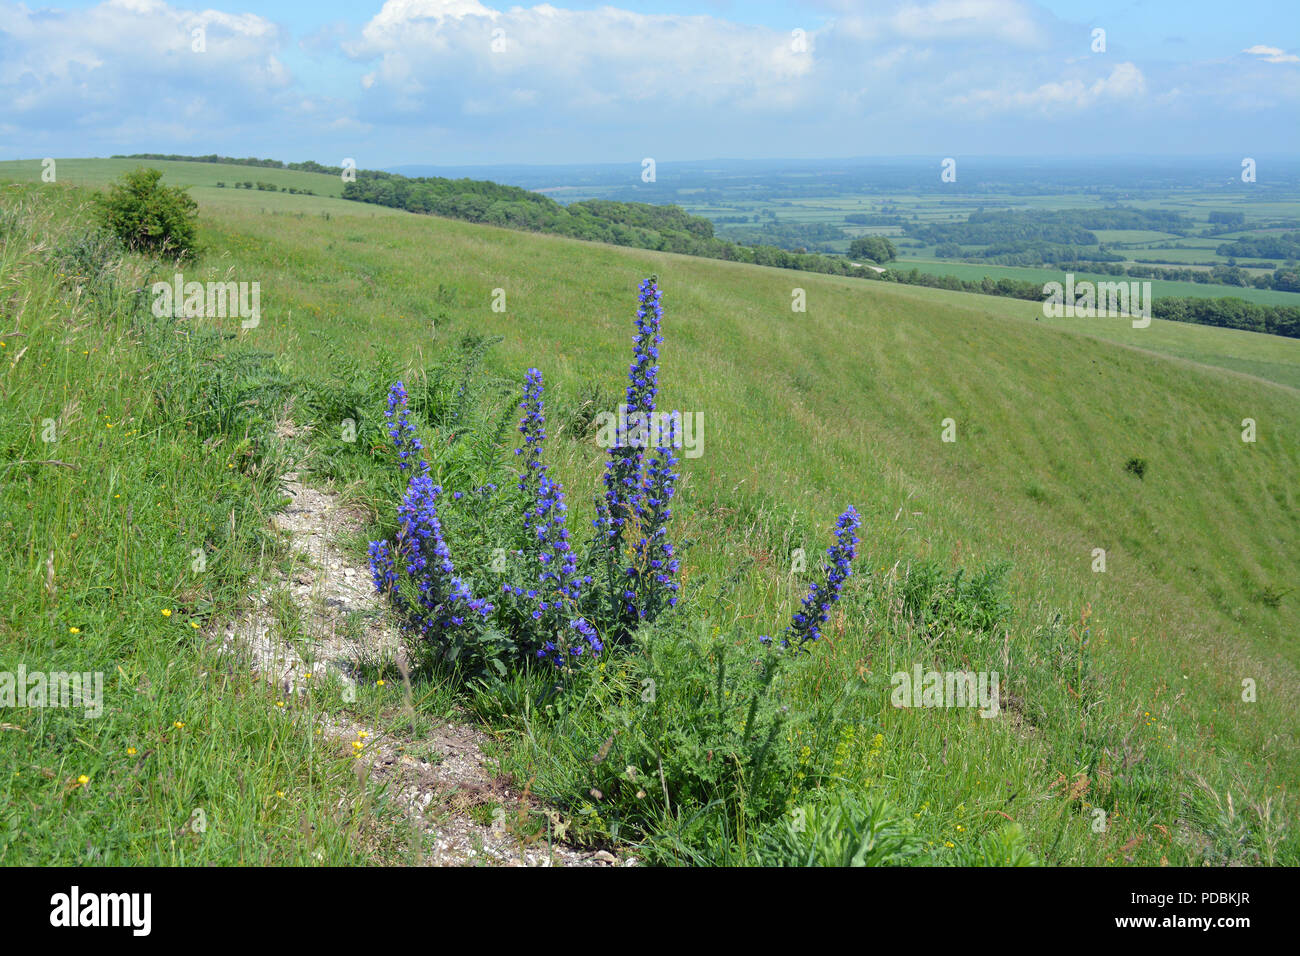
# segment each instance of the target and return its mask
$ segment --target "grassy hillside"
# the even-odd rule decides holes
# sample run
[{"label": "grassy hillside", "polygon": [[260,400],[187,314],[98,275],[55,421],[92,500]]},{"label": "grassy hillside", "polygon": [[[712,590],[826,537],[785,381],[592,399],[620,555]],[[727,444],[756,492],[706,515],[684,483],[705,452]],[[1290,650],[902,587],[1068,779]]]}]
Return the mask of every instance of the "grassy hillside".
[{"label": "grassy hillside", "polygon": [[[185,187],[202,206],[212,209],[245,209],[255,212],[317,213],[348,210],[352,215],[386,216],[395,212],[382,206],[358,211],[355,203],[341,199],[343,183],[338,177],[317,173],[261,167],[189,162],[128,159],[55,159],[56,182],[69,185],[102,188],[125,173],[143,166],[159,169],[169,184]],[[42,165],[40,160],[0,161],[0,180],[37,183],[42,181]],[[258,190],[234,189],[233,183],[246,181],[271,183],[279,187],[291,187],[311,191],[313,195],[298,195]],[[225,182],[224,188],[217,187],[217,182]]]},{"label": "grassy hillside", "polygon": [[[792,548],[824,549],[828,518],[852,502],[864,516],[861,570],[828,638],[794,679],[790,693],[812,705],[833,697],[862,729],[860,785],[884,792],[916,821],[925,842],[957,851],[1010,817],[1025,828],[1034,854],[1048,863],[1298,861],[1296,835],[1287,829],[1299,767],[1294,739],[1300,598],[1292,590],[1300,560],[1300,404],[1296,391],[1300,342],[1157,321],[1144,331],[1095,320],[1032,321],[1038,305],[602,246],[403,214],[375,218],[375,207],[305,211],[243,205],[198,189],[206,254],[185,276],[261,282],[263,319],[256,330],[214,322],[242,348],[268,353],[290,389],[346,390],[373,371],[378,381],[424,368],[466,333],[501,336],[488,365],[514,381],[525,366],[541,366],[559,409],[614,408],[628,357],[632,295],[640,276],[658,273],[666,311],[661,379],[663,406],[705,413],[704,456],[685,461],[681,533],[692,540],[682,575],[687,590],[724,595],[708,614],[716,629],[742,642],[780,628],[807,585],[789,571]],[[890,707],[888,674],[915,664],[1007,671],[1019,703],[1006,720]],[[598,727],[522,724],[509,714],[493,716],[508,741],[504,766],[556,800],[578,784],[555,754]],[[1010,620],[991,631],[926,626],[906,608],[932,599],[960,603],[965,593],[947,574],[976,571],[1009,561]],[[8,612],[7,647],[40,619],[44,543],[89,518],[63,509],[18,520],[7,555],[19,562],[12,588],[27,596]],[[560,442],[555,469],[570,490],[574,528],[587,526],[602,454],[576,427]],[[368,449],[325,441],[320,476],[342,482],[360,504],[384,507]],[[43,419],[50,382],[36,378],[5,393],[6,415],[26,423]],[[134,400],[130,364],[97,385],[73,373],[86,407]],[[72,475],[23,465],[32,501],[65,500]],[[64,186],[5,189],[6,204],[75,204],[78,195]],[[55,322],[56,305],[33,311],[31,294],[13,280],[6,294],[22,323]],[[336,434],[348,404],[317,408],[320,435]],[[1093,806],[1106,807],[1112,823],[1102,834],[1091,827]],[[1240,441],[1245,417],[1258,422],[1258,441]],[[1258,702],[1242,702],[1242,679],[1258,683]],[[36,457],[23,441],[10,440],[7,456]],[[795,287],[807,293],[807,313],[790,311]],[[1106,549],[1107,571],[1093,572],[1093,548]],[[958,440],[941,441],[942,421],[952,418]],[[139,494],[166,479],[141,473]],[[1147,463],[1141,479],[1124,467],[1134,457]],[[505,290],[505,312],[492,311],[495,289]],[[130,614],[146,597],[122,591]],[[111,565],[100,578],[122,588]],[[219,167],[184,175],[223,177]],[[180,474],[173,487],[198,494]]]},{"label": "grassy hillside", "polygon": [[273,434],[289,385],[265,353],[230,348],[216,329],[182,334],[152,318],[133,291],[146,280],[150,265],[88,231],[84,195],[66,188],[38,189],[0,185],[0,408],[0,673],[102,672],[102,714],[78,708],[2,706],[0,731],[0,863],[108,864],[339,864],[364,860],[353,839],[370,821],[347,760],[325,751],[297,719],[286,719],[282,691],[223,663],[210,649],[214,634],[248,596],[250,582],[286,557],[267,520],[283,503],[275,479],[291,462]]},{"label": "grassy hillside", "polygon": [[915,294],[917,301],[942,306],[970,307],[973,301],[983,301],[990,312],[1003,318],[1054,327],[1068,333],[1096,338],[1169,357],[1237,372],[1300,390],[1300,340],[1233,329],[1155,320],[1146,328],[1133,328],[1131,319],[1123,317],[1065,318],[1044,318],[1040,303],[1005,299],[994,301],[964,293],[905,286],[898,286],[895,293],[904,298]]}]

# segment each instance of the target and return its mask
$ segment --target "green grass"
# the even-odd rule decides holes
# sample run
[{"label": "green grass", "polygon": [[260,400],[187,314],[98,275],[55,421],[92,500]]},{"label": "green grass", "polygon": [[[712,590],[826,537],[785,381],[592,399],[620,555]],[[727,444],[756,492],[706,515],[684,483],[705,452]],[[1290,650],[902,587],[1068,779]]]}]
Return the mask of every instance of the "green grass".
[{"label": "green grass", "polygon": [[[838,748],[826,727],[854,727],[852,787],[885,796],[929,848],[962,857],[1014,817],[1036,858],[1052,863],[1297,862],[1296,835],[1286,827],[1299,767],[1294,741],[1300,600],[1289,591],[1300,556],[1297,344],[1267,336],[1157,322],[1145,331],[1103,322],[1032,321],[1037,304],[593,245],[418,216],[270,214],[202,201],[205,256],[186,276],[261,281],[263,320],[256,330],[214,323],[243,346],[268,353],[287,380],[340,390],[351,362],[402,374],[425,367],[464,333],[501,335],[489,368],[514,380],[527,365],[542,367],[555,405],[572,409],[593,389],[613,408],[626,367],[635,281],[655,272],[666,294],[660,399],[669,407],[705,412],[705,456],[688,461],[674,534],[692,541],[683,569],[684,588],[720,598],[701,613],[716,639],[743,645],[782,626],[807,584],[788,570],[792,548],[824,549],[830,520],[850,502],[864,514],[861,568],[824,641],[782,686],[798,710],[839,706],[837,723],[808,723],[810,760],[830,768]],[[594,779],[587,742],[608,729],[597,706],[552,722],[491,714],[511,742],[502,759],[596,834],[601,808],[579,797]],[[924,567],[975,569],[1009,561],[1007,623],[990,631],[922,626],[898,605]],[[916,663],[1007,671],[1019,703],[1008,720],[889,706],[888,674]],[[40,597],[44,542],[64,538],[82,512],[46,516],[12,544],[22,616],[10,618],[6,641],[35,640],[32,622],[50,616]],[[575,529],[586,526],[602,453],[586,441],[552,440],[553,468],[569,489]],[[177,588],[171,580],[132,584],[104,544],[98,576],[80,567],[69,579],[111,581],[115,608],[146,621]],[[377,466],[361,448],[334,450],[358,500],[376,501]],[[142,389],[103,387],[82,405],[127,423]],[[24,465],[43,508],[55,510],[78,478]],[[39,421],[52,381],[5,395],[13,420]],[[665,809],[662,859],[687,859],[688,824]],[[181,470],[136,476],[131,494],[189,485]],[[32,203],[77,201],[63,186],[22,192]],[[251,745],[230,758],[251,761],[264,788],[275,774]],[[56,759],[6,733],[0,739],[36,763]],[[102,501],[98,541],[120,516]],[[808,312],[790,312],[792,287],[806,289]],[[1258,442],[1240,441],[1242,418],[1258,421]],[[1095,805],[1111,812],[1103,834],[1090,828]],[[1242,679],[1258,682],[1258,703],[1241,701]],[[1107,573],[1092,572],[1093,548],[1107,549]],[[1133,456],[1149,463],[1142,480],[1124,471]],[[943,419],[956,420],[958,441],[940,441]],[[166,641],[158,619],[138,639]],[[259,852],[285,853],[282,841],[264,837]],[[491,310],[495,288],[506,290],[506,312]],[[953,585],[932,577],[926,587],[942,597]],[[153,722],[161,744],[171,716]],[[58,762],[61,783],[78,768]]]},{"label": "green grass", "polygon": [[[1038,322],[1066,333],[1099,339],[1173,358],[1241,373],[1300,390],[1300,340],[1239,330],[1179,323],[1155,319],[1145,328],[1133,328],[1131,319],[1122,317],[1068,318],[1045,318],[1039,303],[1004,298],[978,297],[990,313],[1011,321]],[[942,304],[946,307],[969,307],[973,297],[965,293],[914,287],[897,286],[897,295],[922,303]]]},{"label": "green grass", "polygon": [[[1140,727],[1149,712],[1176,729],[1180,766],[1215,767],[1219,787],[1249,785],[1256,801],[1273,795],[1263,779],[1295,780],[1295,754],[1281,732],[1294,713],[1295,609],[1290,598],[1274,609],[1260,599],[1267,588],[1283,588],[1298,555],[1293,483],[1298,406],[1293,392],[1041,324],[1008,319],[1006,301],[628,251],[416,217],[394,220],[380,229],[305,220],[285,223],[237,214],[213,224],[214,242],[232,253],[237,270],[274,278],[282,320],[263,324],[268,346],[303,368],[324,364],[328,343],[382,343],[416,365],[463,331],[503,335],[493,363],[503,373],[539,363],[563,396],[591,385],[616,395],[625,349],[627,302],[635,277],[656,271],[668,293],[663,395],[669,406],[706,411],[706,456],[686,470],[692,514],[682,532],[698,541],[685,576],[709,580],[739,566],[762,569],[728,608],[729,622],[762,631],[789,614],[799,587],[775,572],[812,526],[852,500],[868,514],[868,563],[879,570],[910,554],[966,563],[1009,558],[1022,642],[1060,610],[1069,618],[1091,602],[1115,705]],[[556,467],[571,489],[589,486],[598,469],[598,450],[578,445]],[[1189,351],[1220,362],[1221,330],[1166,327],[1163,338],[1190,342]],[[1239,703],[1240,676],[1259,670],[1279,697],[1253,706]],[[1268,422],[1268,438],[1253,446],[1240,443],[1240,420]],[[1262,337],[1256,355],[1277,347],[1283,372],[1296,360],[1294,345]],[[790,289],[797,283],[810,293],[809,313],[789,314]],[[970,767],[991,744],[982,728],[965,742]],[[932,723],[919,722],[924,739],[899,742],[903,754],[934,745]],[[869,633],[851,628],[844,638],[859,656],[871,653]],[[1122,469],[1134,454],[1153,462],[1141,484]],[[940,421],[952,415],[960,424],[956,446],[939,442]],[[1091,549],[1106,547],[1111,564],[1105,576],[1090,571]],[[506,289],[508,312],[491,312],[491,292]],[[1256,777],[1245,763],[1274,766],[1269,778]],[[1222,751],[1194,755],[1211,738]]]},{"label": "green grass", "polygon": [[0,672],[96,672],[102,675],[103,715],[89,717],[83,708],[4,707],[0,726],[0,863],[71,865],[149,863],[172,865],[354,863],[365,859],[374,817],[344,755],[312,733],[314,715],[339,706],[340,688],[324,686],[291,701],[253,677],[246,664],[216,655],[215,646],[249,588],[249,578],[266,572],[281,547],[268,531],[268,517],[281,503],[274,478],[289,464],[270,430],[288,391],[274,361],[208,330],[174,330],[152,320],[147,301],[131,292],[147,281],[147,264],[87,235],[83,193],[7,185],[0,194],[0,576]]}]

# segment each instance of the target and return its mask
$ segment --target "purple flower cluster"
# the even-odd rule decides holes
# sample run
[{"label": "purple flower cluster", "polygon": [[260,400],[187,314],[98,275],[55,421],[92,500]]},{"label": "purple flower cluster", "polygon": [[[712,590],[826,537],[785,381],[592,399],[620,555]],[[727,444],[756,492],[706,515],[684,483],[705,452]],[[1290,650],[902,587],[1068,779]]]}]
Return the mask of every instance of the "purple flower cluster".
[{"label": "purple flower cluster", "polygon": [[663,443],[656,450],[648,465],[643,487],[644,510],[641,525],[642,537],[634,549],[637,565],[634,570],[645,599],[640,616],[653,620],[665,602],[669,607],[676,605],[680,584],[673,578],[680,566],[673,545],[667,536],[667,525],[672,515],[670,504],[676,492],[675,484],[679,476],[675,469],[679,461],[673,450],[681,443],[677,433],[679,416],[675,413],[668,417],[668,432]]},{"label": "purple flower cluster", "polygon": [[594,627],[583,618],[576,618],[570,622],[568,630],[572,632],[572,636],[565,634],[554,640],[547,640],[535,655],[540,659],[549,660],[558,667],[565,666],[584,653],[584,646],[589,647],[593,655],[598,655],[603,649],[603,644],[600,640]]},{"label": "purple flower cluster", "polygon": [[[516,449],[516,455],[525,457],[525,465],[519,481],[519,488],[531,495],[524,516],[524,526],[528,536],[527,557],[536,563],[538,587],[526,589],[503,584],[503,590],[536,603],[530,613],[543,633],[553,634],[567,627],[574,630],[594,653],[599,653],[602,646],[593,628],[584,619],[568,620],[569,609],[580,599],[582,586],[590,581],[590,577],[580,578],[577,573],[577,562],[567,527],[567,508],[563,486],[546,474],[546,467],[541,458],[545,439],[544,388],[541,371],[529,368],[524,388],[524,400],[519,407],[525,412],[519,427],[525,447]],[[555,641],[547,641],[539,656],[544,657],[555,649]],[[577,644],[569,649],[575,654],[581,652],[581,645]]]},{"label": "purple flower cluster", "polygon": [[[441,634],[465,624],[467,615],[487,616],[494,608],[486,599],[475,598],[464,581],[457,576],[437,515],[436,500],[442,491],[427,474],[412,476],[399,511],[399,530],[394,547],[386,541],[370,543],[372,578],[378,591],[390,593],[395,606],[407,616],[422,635]],[[404,560],[403,569],[415,584],[415,604],[411,606],[397,589],[398,573],[397,558]]]},{"label": "purple flower cluster", "polygon": [[383,540],[369,542],[370,567],[375,590],[381,593],[388,593],[396,606],[402,610],[402,600],[397,588],[398,575],[389,542]]},{"label": "purple flower cluster", "polygon": [[629,383],[626,393],[626,403],[630,412],[639,411],[647,414],[653,411],[658,390],[657,385],[659,351],[658,347],[663,341],[660,331],[663,315],[661,303],[662,294],[657,285],[657,279],[653,277],[642,282],[639,291],[639,306],[637,314],[637,331],[635,336],[634,360],[629,369]]},{"label": "purple flower cluster", "polygon": [[[795,614],[781,642],[784,647],[793,642],[797,648],[806,642],[819,639],[822,625],[828,620],[830,607],[839,598],[844,582],[852,573],[851,565],[860,539],[854,533],[861,523],[855,508],[851,506],[837,519],[835,530],[836,543],[827,549],[828,562],[823,566],[827,576],[825,584],[812,583],[802,602],[800,611]],[[759,640],[767,644],[771,638],[764,636]]]},{"label": "purple flower cluster", "polygon": [[[667,438],[661,434],[649,442],[658,448],[648,462],[643,441],[629,442],[621,432],[609,450],[604,477],[605,497],[597,500],[594,525],[605,550],[610,580],[625,627],[641,619],[653,619],[664,606],[675,606],[679,585],[673,578],[680,564],[667,535],[667,524],[672,512],[669,504],[675,492],[677,458],[672,449],[680,446],[678,414],[671,414]],[[627,421],[642,435],[655,436],[654,417],[658,385],[660,332],[663,314],[657,278],[652,276],[640,285],[633,361],[630,366],[626,397]],[[625,529],[640,537],[631,548],[635,563],[617,573],[614,569],[622,561]]]},{"label": "purple flower cluster", "polygon": [[[389,595],[394,604],[423,635],[441,635],[466,623],[467,616],[485,617],[495,609],[487,600],[474,597],[466,583],[457,576],[437,513],[436,500],[442,489],[433,483],[427,462],[418,457],[419,470],[410,477],[398,514],[399,530],[395,542],[373,541],[369,547],[372,580],[378,591]],[[399,468],[404,472],[411,467],[410,457],[424,450],[410,421],[407,394],[399,381],[390,390],[386,415],[389,421],[389,434],[398,453]],[[414,604],[401,593],[398,584],[403,571],[415,584]]]},{"label": "purple flower cluster", "polygon": [[567,528],[567,505],[562,484],[544,475],[540,479],[537,496],[525,513],[525,524],[529,534],[529,546],[525,553],[536,563],[539,589],[526,589],[504,585],[502,589],[521,597],[540,600],[532,615],[535,620],[542,620],[544,615],[563,611],[564,601],[577,602],[583,585],[590,582],[590,577],[578,577],[576,555],[570,543],[570,534]]},{"label": "purple flower cluster", "polygon": [[[629,382],[626,392],[627,417],[629,422],[641,421],[648,428],[654,410],[657,393],[659,346],[663,341],[660,331],[663,314],[657,281],[653,276],[640,285],[633,361],[629,368]],[[624,526],[634,517],[639,520],[643,514],[642,488],[643,448],[627,442],[626,436],[620,434],[611,448],[605,466],[604,482],[606,490],[604,502],[598,502],[596,527],[604,536],[608,547],[617,552]]]},{"label": "purple flower cluster", "polygon": [[[525,457],[524,467],[519,479],[519,489],[528,493],[531,498],[536,499],[540,492],[540,483],[547,469],[541,458],[544,443],[546,439],[542,373],[536,368],[527,369],[527,376],[523,391],[523,401],[517,406],[525,412],[518,429],[523,437],[523,447],[515,449],[515,455]],[[525,515],[525,527],[529,527],[529,516]]]},{"label": "purple flower cluster", "polygon": [[388,431],[398,454],[399,467],[403,472],[410,468],[410,457],[414,454],[419,462],[421,471],[427,473],[428,465],[419,456],[424,447],[416,435],[414,426],[409,421],[408,397],[403,383],[399,380],[390,389],[385,416],[389,423]]}]

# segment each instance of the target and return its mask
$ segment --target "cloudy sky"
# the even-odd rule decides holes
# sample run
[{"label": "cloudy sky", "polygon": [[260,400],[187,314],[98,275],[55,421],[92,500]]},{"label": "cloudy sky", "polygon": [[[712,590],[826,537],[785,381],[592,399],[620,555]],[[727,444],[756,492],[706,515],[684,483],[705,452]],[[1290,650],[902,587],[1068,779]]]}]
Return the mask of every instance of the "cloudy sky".
[{"label": "cloudy sky", "polygon": [[567,163],[720,158],[798,158],[933,154],[1059,156],[1236,153],[1254,155],[1300,154],[1300,5],[1291,0],[1234,5],[1206,0],[711,0],[617,0],[514,7],[470,0],[212,0],[215,8],[164,0],[64,0],[56,4],[0,2],[0,159],[102,155],[126,152],[209,153],[337,163],[345,156],[370,169],[401,164]]}]

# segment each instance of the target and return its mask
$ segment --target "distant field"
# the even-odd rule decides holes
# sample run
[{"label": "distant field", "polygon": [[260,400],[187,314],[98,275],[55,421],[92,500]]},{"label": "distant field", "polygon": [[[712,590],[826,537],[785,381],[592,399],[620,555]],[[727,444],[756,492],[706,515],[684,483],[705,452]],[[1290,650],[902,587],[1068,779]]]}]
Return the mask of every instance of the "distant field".
[{"label": "distant field", "polygon": [[[959,221],[980,210],[1060,210],[1096,207],[1099,202],[1115,202],[1135,208],[1178,212],[1192,219],[1197,233],[1210,227],[1209,214],[1216,211],[1245,213],[1248,223],[1263,223],[1274,220],[1300,220],[1300,201],[1246,201],[1231,196],[1190,194],[1162,199],[1100,199],[1094,194],[1062,193],[1053,195],[1011,196],[900,194],[884,197],[872,195],[782,200],[765,199],[696,203],[686,194],[678,201],[692,213],[710,218],[741,216],[780,223],[835,224],[844,230],[846,239],[816,242],[811,248],[846,255],[852,238],[865,235],[889,236],[908,264],[929,273],[977,279],[985,275],[1049,281],[1034,267],[973,265],[935,258],[935,246],[904,237],[902,225],[857,225],[846,223],[845,216],[864,213],[900,216],[905,222],[923,225]],[[1228,258],[1215,252],[1222,243],[1279,230],[1249,228],[1210,236],[1180,235],[1148,229],[1091,229],[1108,251],[1122,254],[1130,265],[1149,259],[1147,264],[1206,270],[1215,265],[1228,265]],[[1157,296],[1237,297],[1263,304],[1300,304],[1300,294],[1155,279],[1154,290]],[[1098,246],[1080,246],[1081,258],[1098,251]],[[980,248],[963,246],[964,255],[979,256]],[[1247,270],[1256,276],[1270,270]]]},{"label": "distant field", "polygon": [[[997,266],[900,258],[893,266],[902,272],[912,269],[935,275],[951,275],[963,279],[979,279],[986,276],[1045,283],[1052,281],[1062,281],[1064,270],[1029,267]],[[1162,280],[1149,280],[1152,284],[1152,293],[1157,297],[1176,296],[1233,297],[1262,304],[1287,305],[1300,305],[1300,294],[1243,287]],[[1149,281],[1075,271],[1076,281]]]},{"label": "distant field", "polygon": [[1122,250],[1131,261],[1142,260],[1157,260],[1161,263],[1179,266],[1205,262],[1222,262],[1221,258],[1214,254],[1213,247],[1182,248],[1177,249],[1155,246],[1154,247],[1132,248]]},{"label": "distant field", "polygon": [[1106,230],[1099,229],[1092,230],[1101,242],[1114,243],[1157,242],[1165,240],[1175,240],[1179,238],[1173,234],[1148,230]]}]

